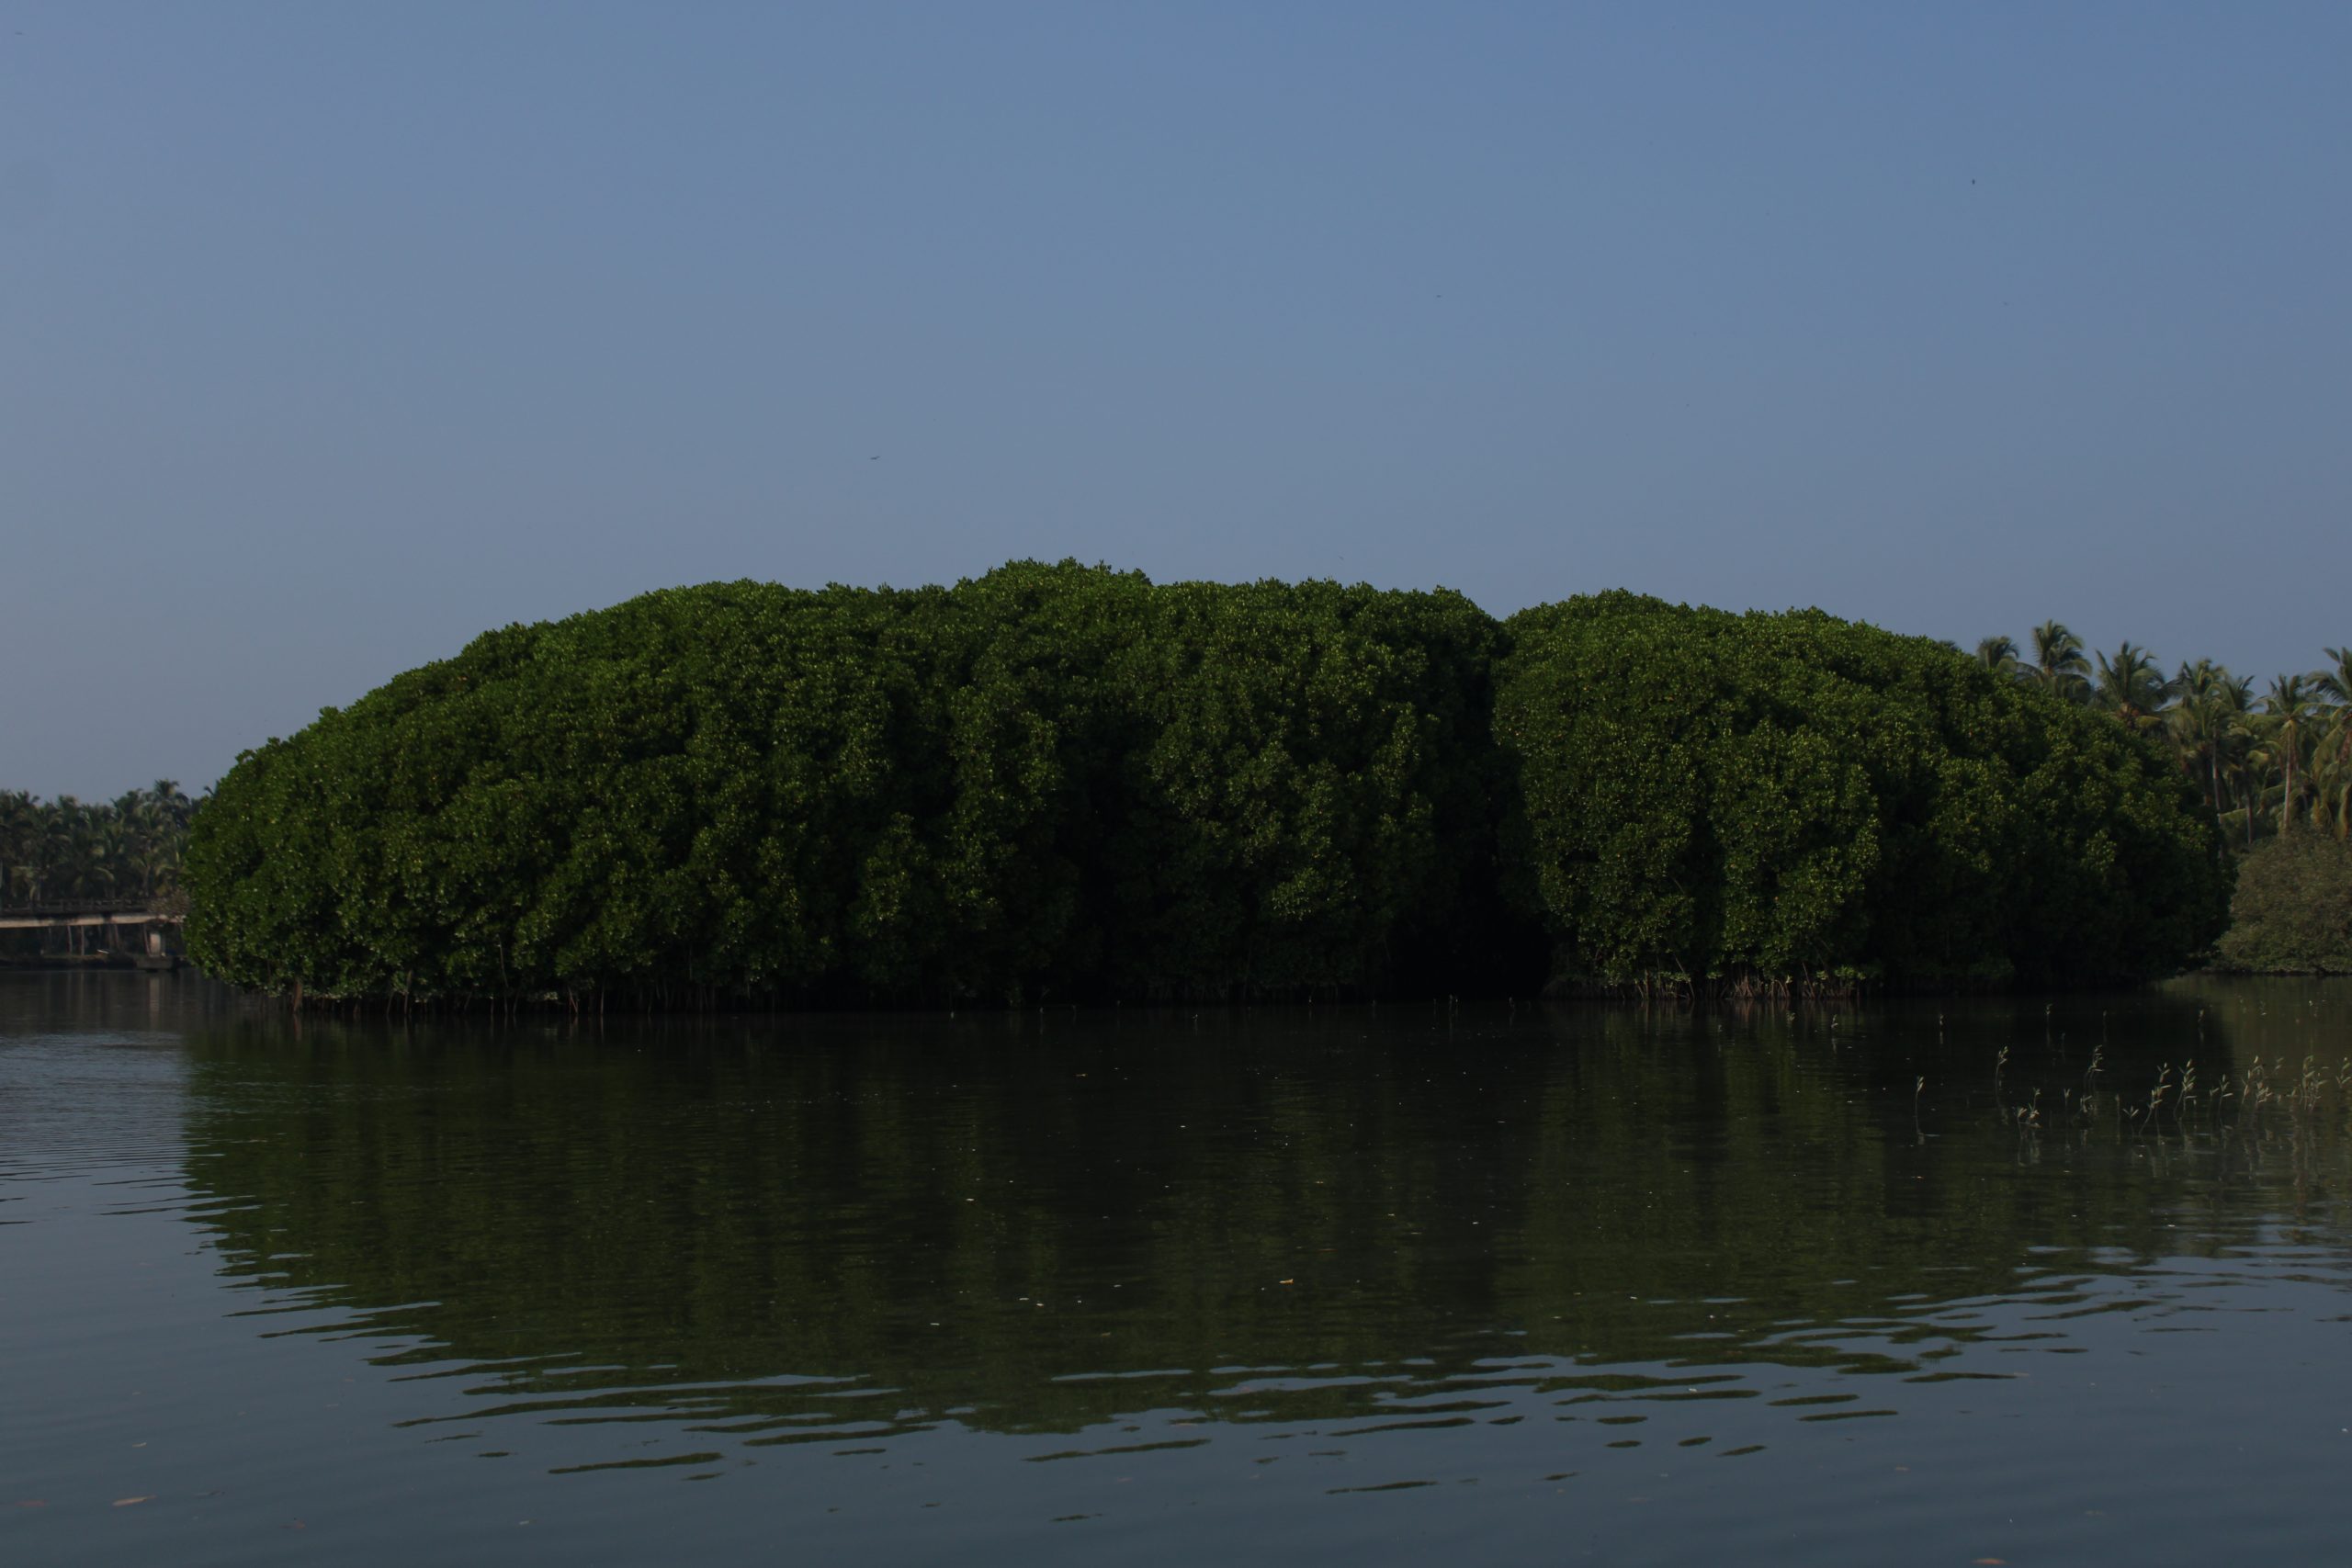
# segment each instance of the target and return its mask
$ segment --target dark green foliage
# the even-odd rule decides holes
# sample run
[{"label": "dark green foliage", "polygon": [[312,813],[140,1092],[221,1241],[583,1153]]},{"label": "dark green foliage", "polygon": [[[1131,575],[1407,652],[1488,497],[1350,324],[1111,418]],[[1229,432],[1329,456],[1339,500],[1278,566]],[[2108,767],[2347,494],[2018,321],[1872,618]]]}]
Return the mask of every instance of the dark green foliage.
[{"label": "dark green foliage", "polygon": [[2225,895],[2211,820],[2149,741],[1940,646],[1810,614],[1733,616],[1614,593],[1526,612],[1504,628],[1461,597],[1321,583],[1164,584],[1102,569],[1018,563],[950,589],[798,591],[745,582],[667,591],[556,624],[504,628],[242,759],[197,819],[187,859],[190,952],[216,975],[251,987],[333,997],[953,1002],[1533,988],[1548,928],[1568,977],[1599,984],[2098,983],[2169,973],[2212,939]]},{"label": "dark green foliage", "polygon": [[2232,907],[2233,925],[2217,945],[2220,967],[2241,972],[2352,974],[2352,844],[2311,829],[2292,829],[2261,843],[2243,860]]},{"label": "dark green foliage", "polygon": [[1459,595],[1385,593],[1363,587],[1266,582],[1232,587],[1188,582],[1152,592],[1143,632],[1125,649],[1115,675],[1133,743],[1118,768],[1119,824],[1107,845],[1113,970],[1125,987],[1158,994],[1218,988],[1236,980],[1251,987],[1312,987],[1430,967],[1428,959],[1481,923],[1470,909],[1491,879],[1493,765],[1487,693],[1495,623]]},{"label": "dark green foliage", "polygon": [[1216,995],[1381,985],[1458,919],[1491,840],[1485,689],[1494,623],[1457,595],[1386,593],[1325,583],[1153,586],[1135,574],[1020,563],[950,590],[801,592],[747,582],[669,591],[553,625],[503,629],[241,760],[197,825],[190,949],[213,973],[245,985],[324,995],[520,996],[619,991],[646,998],[769,992],[810,998],[1005,999],[1050,994]]},{"label": "dark green foliage", "polygon": [[35,905],[62,899],[135,901],[175,897],[192,803],[173,780],[157,780],[153,789],[133,789],[110,803],[85,803],[68,795],[46,802],[22,791],[0,791],[0,905]]},{"label": "dark green foliage", "polygon": [[1615,592],[1526,611],[1507,625],[1514,644],[1498,680],[1497,728],[1523,787],[1524,822],[1515,836],[1521,899],[1551,922],[1566,979],[1601,984],[1961,982],[2078,983],[2138,979],[2175,971],[2218,931],[2226,886],[2211,827],[2165,761],[2116,725],[2027,689],[1943,645],[1807,613],[1730,615]]}]

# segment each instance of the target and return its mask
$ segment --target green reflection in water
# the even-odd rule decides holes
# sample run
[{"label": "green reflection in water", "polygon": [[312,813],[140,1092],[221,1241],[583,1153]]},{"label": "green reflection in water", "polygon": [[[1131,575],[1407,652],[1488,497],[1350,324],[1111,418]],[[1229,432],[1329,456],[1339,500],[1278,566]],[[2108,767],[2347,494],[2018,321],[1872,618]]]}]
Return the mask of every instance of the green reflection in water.
[{"label": "green reflection in water", "polygon": [[[638,1462],[707,1464],[726,1446],[881,1440],[946,1421],[998,1431],[1068,1432],[1149,1410],[1206,1422],[1360,1423],[1329,1436],[1522,1418],[1532,1396],[1562,1418],[1632,1419],[1663,1403],[1777,1399],[1791,1421],[1883,1414],[1900,1382],[2002,1374],[1963,1353],[2021,1334],[2006,1303],[2031,1303],[2039,1338],[2064,1338],[2067,1312],[2133,1309],[2089,1282],[2167,1257],[2219,1253],[2285,1224],[2339,1231],[2347,1180],[2345,1095],[2332,1085],[2302,1110],[2205,1104],[2131,1118],[2122,1110],[2193,1060],[2206,1091],[2283,1055],[2342,1062],[2346,995],[2324,985],[2245,983],[2056,1003],[1990,1001],[1824,1012],[1337,1010],[713,1023],[595,1031],[323,1028],[246,1016],[194,1033],[187,1172],[233,1273],[334,1314],[334,1329],[399,1342],[385,1359],[454,1379],[447,1417],[690,1422],[693,1451]],[[1144,1431],[1132,1452],[1198,1442],[1182,1421]],[[1815,1376],[1786,1398],[1772,1367]]]}]

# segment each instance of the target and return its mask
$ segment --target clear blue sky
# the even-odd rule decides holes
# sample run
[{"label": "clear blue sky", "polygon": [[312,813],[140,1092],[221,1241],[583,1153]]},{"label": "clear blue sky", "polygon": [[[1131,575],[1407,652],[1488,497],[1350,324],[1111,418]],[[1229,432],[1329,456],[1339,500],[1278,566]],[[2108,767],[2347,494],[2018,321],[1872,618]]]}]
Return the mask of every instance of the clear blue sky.
[{"label": "clear blue sky", "polygon": [[2352,5],[1000,5],[0,4],[0,786],[102,796],[163,774],[198,789],[252,745],[500,623],[566,615],[666,584],[748,576],[798,584],[945,581],[1014,557],[1095,558],[1167,577],[1317,576],[1460,588],[1494,612],[1614,585],[1732,607],[1805,605],[1965,643],[2057,615],[2102,648],[2125,638],[2268,676],[2352,639]]}]

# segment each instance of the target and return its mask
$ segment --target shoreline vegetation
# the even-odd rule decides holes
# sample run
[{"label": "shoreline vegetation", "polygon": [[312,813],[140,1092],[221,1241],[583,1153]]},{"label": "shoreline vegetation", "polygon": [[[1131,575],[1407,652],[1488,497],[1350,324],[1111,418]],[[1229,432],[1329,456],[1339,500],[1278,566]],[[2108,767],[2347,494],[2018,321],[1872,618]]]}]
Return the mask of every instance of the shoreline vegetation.
[{"label": "shoreline vegetation", "polygon": [[[2352,657],[2264,694],[2204,660],[2168,679],[2132,644],[2093,661],[2061,624],[1962,650],[1811,612],[1730,614],[1611,592],[1493,618],[1457,594],[1309,582],[1173,583],[1070,563],[1016,563],[949,588],[800,591],[747,581],[663,591],[560,622],[503,628],[243,756],[188,820],[183,868],[189,954],[217,978],[317,1005],[626,1010],[1370,998],[1485,994],[1787,995],[2134,984],[2216,957],[2223,968],[2352,969],[2346,819],[2352,815]],[[0,832],[62,807],[0,795]]]}]

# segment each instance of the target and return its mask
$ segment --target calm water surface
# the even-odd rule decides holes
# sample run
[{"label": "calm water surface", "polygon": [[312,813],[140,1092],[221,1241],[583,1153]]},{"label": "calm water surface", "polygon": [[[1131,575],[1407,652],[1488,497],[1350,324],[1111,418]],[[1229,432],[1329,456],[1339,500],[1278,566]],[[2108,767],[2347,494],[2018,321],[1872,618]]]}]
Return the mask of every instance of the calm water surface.
[{"label": "calm water surface", "polygon": [[2341,1562],[2352,1493],[2352,982],[2187,984],[2140,996],[1787,1012],[1408,1008],[408,1029],[291,1021],[184,977],[11,975],[0,978],[0,1551],[9,1564],[655,1561],[690,1551],[747,1561],[1424,1562],[1434,1547],[1498,1561],[1912,1562]]}]

